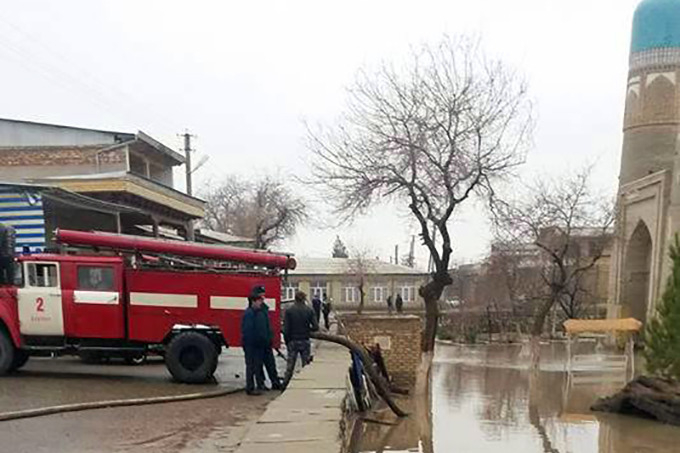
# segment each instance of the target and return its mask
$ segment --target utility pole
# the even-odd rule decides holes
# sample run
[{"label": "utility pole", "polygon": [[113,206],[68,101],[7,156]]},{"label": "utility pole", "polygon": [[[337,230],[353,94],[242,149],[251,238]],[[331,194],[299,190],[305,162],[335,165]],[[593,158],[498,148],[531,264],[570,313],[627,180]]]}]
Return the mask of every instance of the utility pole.
[{"label": "utility pole", "polygon": [[[191,152],[193,151],[191,147],[191,138],[194,137],[187,129],[184,134],[182,134],[184,144],[186,179],[186,191],[187,195],[192,196],[193,192],[192,187],[192,175],[193,171],[191,161]],[[186,233],[186,240],[191,241],[195,240],[194,224],[193,220],[188,220],[185,227]]]},{"label": "utility pole", "polygon": [[182,135],[184,142],[185,161],[186,179],[186,193],[191,196],[193,191],[192,188],[192,173],[193,171],[191,161],[191,152],[193,151],[191,147],[191,138],[195,137],[187,131]]}]

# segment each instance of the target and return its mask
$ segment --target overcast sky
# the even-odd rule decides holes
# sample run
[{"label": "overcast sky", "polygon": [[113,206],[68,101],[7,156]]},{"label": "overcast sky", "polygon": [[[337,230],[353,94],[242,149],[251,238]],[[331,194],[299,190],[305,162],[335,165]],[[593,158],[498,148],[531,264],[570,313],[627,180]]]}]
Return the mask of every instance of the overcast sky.
[{"label": "overcast sky", "polygon": [[[480,36],[489,53],[504,60],[527,77],[538,117],[533,149],[523,173],[555,173],[596,161],[599,189],[613,193],[617,184],[628,54],[632,16],[638,0],[529,0],[311,1],[173,1],[25,0],[20,2],[0,1],[0,117],[127,131],[144,130],[172,147],[179,147],[176,135],[188,128],[197,138],[198,155],[210,155],[210,162],[196,173],[197,185],[235,173],[250,175],[260,172],[306,175],[303,121],[331,122],[343,109],[346,88],[359,67],[408,54],[409,46],[439,39],[444,34],[473,33]],[[387,260],[397,243],[405,253],[415,226],[388,206],[342,230],[316,228],[325,223],[323,207],[319,207],[311,224],[283,247],[300,255],[328,256],[336,233],[351,247],[371,248],[375,254]],[[455,260],[468,261],[483,255],[488,248],[489,232],[480,207],[470,206],[455,224]],[[419,262],[426,265],[426,254],[418,249]],[[176,176],[176,187],[183,188],[183,178]]]}]

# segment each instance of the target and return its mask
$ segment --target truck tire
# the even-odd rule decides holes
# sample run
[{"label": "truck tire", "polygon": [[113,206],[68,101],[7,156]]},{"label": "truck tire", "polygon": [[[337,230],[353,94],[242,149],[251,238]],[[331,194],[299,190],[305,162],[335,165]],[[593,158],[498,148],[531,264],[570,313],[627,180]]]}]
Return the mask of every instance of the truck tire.
[{"label": "truck tire", "polygon": [[214,344],[207,336],[197,332],[182,332],[172,339],[167,347],[165,357],[166,366],[175,380],[184,383],[194,384],[205,383],[211,379],[216,368],[218,357]]},{"label": "truck tire", "polygon": [[19,369],[25,365],[30,357],[28,352],[20,349],[15,349],[15,353],[13,362],[11,366],[10,371],[15,371]]},{"label": "truck tire", "polygon": [[12,371],[12,366],[14,362],[16,350],[12,342],[6,333],[0,328],[0,375],[4,375],[11,371]]}]

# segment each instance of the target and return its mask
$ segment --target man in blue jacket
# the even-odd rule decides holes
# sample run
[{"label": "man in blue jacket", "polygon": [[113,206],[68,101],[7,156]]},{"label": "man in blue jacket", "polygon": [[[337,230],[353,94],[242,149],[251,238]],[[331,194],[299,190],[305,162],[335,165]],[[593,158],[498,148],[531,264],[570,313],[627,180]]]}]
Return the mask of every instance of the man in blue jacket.
[{"label": "man in blue jacket", "polygon": [[246,393],[249,395],[260,395],[262,391],[258,390],[264,387],[263,362],[266,348],[271,346],[272,333],[267,312],[263,307],[265,290],[263,286],[257,286],[253,287],[249,300],[251,301],[250,305],[246,310],[243,316],[241,325],[242,345],[244,351],[246,367]]}]

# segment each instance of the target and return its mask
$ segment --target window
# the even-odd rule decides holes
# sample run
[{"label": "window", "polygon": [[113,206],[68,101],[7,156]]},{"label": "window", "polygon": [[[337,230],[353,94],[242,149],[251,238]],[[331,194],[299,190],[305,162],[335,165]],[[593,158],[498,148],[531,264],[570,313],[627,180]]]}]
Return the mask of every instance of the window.
[{"label": "window", "polygon": [[15,262],[14,264],[13,281],[13,285],[18,287],[22,287],[24,286],[24,282],[23,269],[22,263],[18,262]]},{"label": "window", "polygon": [[57,264],[35,263],[28,263],[27,266],[29,287],[59,287]]},{"label": "window", "polygon": [[398,288],[398,294],[401,294],[402,298],[404,302],[414,302],[415,300],[416,288],[413,286],[406,286]]},{"label": "window", "polygon": [[282,296],[283,300],[294,300],[295,296],[295,293],[298,291],[299,287],[299,283],[289,283],[289,285],[287,286],[283,286],[282,289]]},{"label": "window", "polygon": [[79,266],[77,270],[78,276],[78,289],[94,291],[115,291],[114,269],[112,267],[94,266]]},{"label": "window", "polygon": [[386,288],[384,287],[373,287],[372,290],[372,301],[376,303],[380,303],[385,301]]},{"label": "window", "polygon": [[359,296],[357,288],[353,287],[344,287],[342,292],[343,298],[343,302],[350,303],[354,303],[359,301]]},{"label": "window", "polygon": [[327,282],[323,281],[314,281],[310,287],[311,297],[318,296],[322,301],[326,298],[328,293],[327,288]]}]

